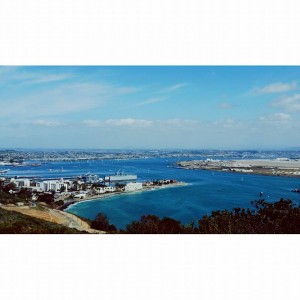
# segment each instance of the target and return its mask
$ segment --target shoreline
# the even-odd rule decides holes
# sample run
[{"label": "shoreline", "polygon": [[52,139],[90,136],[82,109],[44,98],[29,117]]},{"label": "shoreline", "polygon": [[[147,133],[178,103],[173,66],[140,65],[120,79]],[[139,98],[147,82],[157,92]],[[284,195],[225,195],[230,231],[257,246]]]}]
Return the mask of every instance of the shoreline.
[{"label": "shoreline", "polygon": [[92,196],[88,196],[81,200],[71,203],[61,211],[64,211],[70,207],[74,205],[74,206],[80,203],[94,201],[98,200],[100,201],[109,198],[121,195],[131,195],[133,194],[146,192],[157,191],[161,189],[181,187],[189,185],[188,183],[182,182],[178,182],[176,183],[163,185],[161,186],[147,186],[142,188],[144,189],[131,192],[116,192],[103,194]]}]

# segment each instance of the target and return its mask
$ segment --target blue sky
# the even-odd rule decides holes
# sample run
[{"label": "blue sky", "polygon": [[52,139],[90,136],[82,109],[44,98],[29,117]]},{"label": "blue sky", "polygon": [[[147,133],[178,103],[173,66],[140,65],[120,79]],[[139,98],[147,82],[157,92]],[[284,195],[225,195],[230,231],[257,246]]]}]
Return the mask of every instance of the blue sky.
[{"label": "blue sky", "polygon": [[0,148],[97,148],[105,149],[118,148],[185,148],[218,149],[273,149],[295,147],[300,147],[300,67],[292,67],[149,67],[5,67],[0,67]]}]

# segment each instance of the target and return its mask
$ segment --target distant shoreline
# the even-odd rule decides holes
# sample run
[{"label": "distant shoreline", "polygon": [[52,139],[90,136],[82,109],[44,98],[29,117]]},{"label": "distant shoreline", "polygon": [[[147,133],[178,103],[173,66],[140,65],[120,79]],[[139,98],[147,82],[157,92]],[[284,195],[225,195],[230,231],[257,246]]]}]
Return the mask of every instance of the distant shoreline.
[{"label": "distant shoreline", "polygon": [[180,168],[191,170],[207,170],[211,171],[232,173],[245,174],[250,174],[270,176],[292,177],[296,178],[300,178],[300,160],[296,159],[258,159],[254,160],[205,160],[183,161],[177,163],[176,165]]}]

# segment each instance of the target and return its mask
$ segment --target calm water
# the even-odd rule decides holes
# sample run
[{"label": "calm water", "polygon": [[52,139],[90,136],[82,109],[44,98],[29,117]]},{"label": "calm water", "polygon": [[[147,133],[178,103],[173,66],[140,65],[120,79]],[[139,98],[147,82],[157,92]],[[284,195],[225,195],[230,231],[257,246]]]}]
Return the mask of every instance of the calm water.
[{"label": "calm water", "polygon": [[142,215],[149,214],[172,217],[180,220],[184,223],[189,223],[199,219],[205,214],[217,209],[230,209],[236,207],[250,207],[250,202],[259,198],[259,193],[263,192],[265,198],[271,201],[276,201],[282,198],[289,198],[299,205],[300,201],[300,194],[291,192],[293,188],[300,187],[300,179],[292,178],[262,176],[215,172],[196,170],[186,170],[169,167],[178,160],[172,159],[142,159],[138,160],[106,160],[100,161],[51,163],[37,167],[24,167],[12,168],[8,176],[17,175],[49,177],[56,178],[78,175],[89,172],[104,175],[114,173],[120,170],[130,173],[137,174],[140,180],[167,179],[174,179],[187,182],[189,186],[167,188],[159,190],[113,196],[107,199],[86,201],[71,206],[66,210],[80,216],[92,219],[100,212],[107,214],[111,223],[115,224],[119,228],[124,228],[126,224],[139,219]]}]

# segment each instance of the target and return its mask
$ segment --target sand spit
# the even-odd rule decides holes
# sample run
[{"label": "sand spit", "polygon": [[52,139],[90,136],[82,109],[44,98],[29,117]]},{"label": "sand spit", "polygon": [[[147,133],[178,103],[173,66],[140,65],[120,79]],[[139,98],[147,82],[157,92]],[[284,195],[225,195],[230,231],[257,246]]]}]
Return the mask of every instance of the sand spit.
[{"label": "sand spit", "polygon": [[274,176],[300,177],[300,160],[284,159],[260,159],[256,160],[206,160],[186,161],[178,162],[177,165],[182,168],[187,169],[194,169],[215,171],[232,172],[247,174],[254,174]]}]

